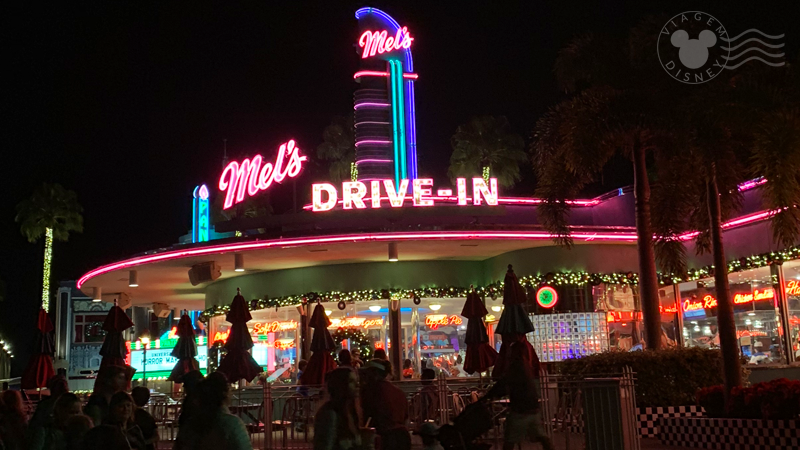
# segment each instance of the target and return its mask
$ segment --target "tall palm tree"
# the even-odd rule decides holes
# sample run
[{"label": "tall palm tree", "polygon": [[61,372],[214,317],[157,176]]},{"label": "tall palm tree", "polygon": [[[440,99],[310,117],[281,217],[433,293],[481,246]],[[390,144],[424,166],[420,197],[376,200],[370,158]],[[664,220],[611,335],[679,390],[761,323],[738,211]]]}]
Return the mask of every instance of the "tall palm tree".
[{"label": "tall palm tree", "polygon": [[467,123],[459,126],[451,139],[452,152],[448,174],[451,179],[459,177],[471,177],[479,173],[486,179],[490,177],[496,177],[500,185],[509,188],[521,179],[520,170],[521,165],[527,163],[528,158],[524,150],[524,141],[521,135],[514,133],[506,117],[502,116],[482,116],[473,118]]},{"label": "tall palm tree", "polygon": [[713,256],[718,326],[723,360],[726,395],[742,382],[732,300],[729,291],[727,264],[722,237],[722,222],[741,205],[741,195],[736,186],[743,181],[762,176],[769,181],[761,189],[763,206],[775,212],[770,218],[774,242],[787,247],[795,245],[800,234],[800,102],[800,82],[796,68],[768,69],[755,68],[712,83],[680,102],[678,106],[682,120],[678,125],[685,133],[670,157],[665,159],[659,169],[659,183],[653,201],[659,214],[653,218],[663,266],[676,273],[685,271],[684,250],[677,237],[688,229],[700,230],[695,242],[698,253],[711,252]]},{"label": "tall palm tree", "polygon": [[42,307],[47,311],[49,310],[50,292],[50,276],[53,240],[67,241],[71,232],[83,232],[83,225],[82,208],[79,204],[75,192],[64,188],[59,184],[44,183],[41,187],[34,191],[31,197],[18,204],[15,221],[19,223],[22,234],[32,243],[36,242],[40,237],[45,236],[42,300]]},{"label": "tall palm tree", "polygon": [[555,65],[555,74],[560,85],[571,97],[554,107],[536,123],[532,147],[534,167],[538,178],[537,195],[545,201],[539,208],[539,216],[545,228],[554,234],[556,242],[569,248],[572,244],[568,223],[570,206],[565,202],[579,195],[583,188],[597,179],[605,166],[616,155],[621,155],[632,161],[633,166],[639,262],[639,294],[644,320],[647,349],[658,349],[661,345],[661,324],[650,205],[650,183],[648,170],[662,158],[661,143],[670,133],[668,118],[661,110],[662,101],[671,97],[671,85],[657,83],[657,77],[651,75],[653,57],[644,47],[655,48],[655,40],[647,32],[660,19],[647,19],[631,31],[627,40],[589,34],[577,37],[560,52]]},{"label": "tall palm tree", "polygon": [[353,114],[346,117],[338,116],[333,117],[331,124],[326,127],[323,132],[323,141],[317,148],[317,155],[319,159],[330,162],[329,169],[330,179],[334,182],[339,182],[354,178],[354,172],[355,148],[354,137]]}]

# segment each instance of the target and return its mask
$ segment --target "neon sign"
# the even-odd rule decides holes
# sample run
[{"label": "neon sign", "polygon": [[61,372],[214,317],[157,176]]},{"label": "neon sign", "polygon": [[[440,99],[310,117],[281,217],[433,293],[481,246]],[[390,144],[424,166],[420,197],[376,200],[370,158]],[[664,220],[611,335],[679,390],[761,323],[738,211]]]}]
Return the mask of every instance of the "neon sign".
[{"label": "neon sign", "polygon": [[444,314],[436,314],[432,315],[426,315],[425,320],[425,325],[435,331],[440,326],[456,325],[460,325],[464,322],[460,317],[456,315],[448,316]]},{"label": "neon sign", "polygon": [[383,318],[369,319],[362,317],[347,317],[345,318],[337,318],[331,319],[331,324],[328,328],[340,328],[361,327],[365,328],[382,326],[384,322]]},{"label": "neon sign", "polygon": [[201,242],[207,242],[209,239],[209,227],[210,223],[209,216],[209,191],[205,184],[196,187],[193,193],[193,216],[192,243]]},{"label": "neon sign", "polygon": [[690,311],[702,309],[709,309],[717,306],[717,300],[711,295],[705,295],[701,301],[696,301],[688,300],[684,301],[683,306],[683,311]]},{"label": "neon sign", "polygon": [[773,299],[775,294],[773,288],[768,288],[760,292],[757,288],[753,293],[746,294],[738,293],[734,295],[733,300],[733,304],[741,304],[753,302],[762,300]]},{"label": "neon sign", "polygon": [[295,347],[295,341],[292,339],[280,339],[274,342],[274,346],[276,349],[285,350],[290,349]]},{"label": "neon sign", "polygon": [[[437,197],[433,197],[433,179],[427,179],[401,180],[398,186],[390,179],[370,181],[369,190],[364,182],[356,181],[343,182],[341,191],[342,205],[343,209],[364,209],[368,207],[375,209],[381,208],[383,201],[388,200],[389,206],[393,208],[399,208],[404,206],[406,200],[410,198],[413,206],[418,207],[434,206]],[[331,210],[338,204],[339,192],[331,183],[314,183],[312,187],[312,210],[315,212]],[[498,199],[497,178],[490,178],[488,186],[484,178],[472,178],[472,205],[479,206],[485,201],[487,205],[494,206],[498,205]],[[466,178],[457,178],[457,204],[462,207],[468,204]],[[437,194],[452,195],[452,190],[437,190]],[[410,184],[413,189],[410,197],[407,192]]]},{"label": "neon sign", "polygon": [[270,333],[293,330],[297,329],[298,323],[293,320],[282,322],[278,321],[261,323],[259,322],[254,324],[252,330],[252,335],[266,335]]},{"label": "neon sign", "polygon": [[223,171],[219,181],[219,189],[226,193],[223,209],[227,209],[244,200],[246,194],[252,196],[270,187],[273,182],[280,183],[287,177],[292,178],[297,176],[301,172],[303,162],[308,158],[300,154],[300,150],[295,144],[295,140],[290,140],[280,146],[275,163],[267,163],[262,166],[262,155],[257,155],[251,159],[244,159],[241,163],[234,161],[230,162]]},{"label": "neon sign", "polygon": [[359,46],[363,48],[362,60],[379,54],[383,54],[402,49],[410,49],[413,39],[405,26],[397,29],[395,36],[390,36],[386,30],[378,31],[365,31],[361,36],[359,40]]},{"label": "neon sign", "polygon": [[227,342],[227,340],[230,334],[230,329],[229,329],[224,332],[216,332],[212,343],[214,343],[218,341],[222,341],[223,343]]},{"label": "neon sign", "polygon": [[553,308],[556,304],[558,300],[558,295],[555,289],[549,286],[542,286],[536,293],[536,300],[539,305],[544,308]]}]

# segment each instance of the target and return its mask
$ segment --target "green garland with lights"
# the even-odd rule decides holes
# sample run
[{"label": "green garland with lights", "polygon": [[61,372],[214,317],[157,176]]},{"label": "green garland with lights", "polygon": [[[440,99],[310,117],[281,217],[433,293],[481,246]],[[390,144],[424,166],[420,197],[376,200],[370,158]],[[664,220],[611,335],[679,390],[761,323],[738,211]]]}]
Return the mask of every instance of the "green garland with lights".
[{"label": "green garland with lights", "polygon": [[[250,302],[250,310],[257,310],[299,305],[305,302],[358,302],[385,299],[434,298],[465,298],[471,287],[448,286],[413,289],[374,289],[345,292],[340,291],[316,292],[272,298],[255,299]],[[638,274],[631,272],[606,274],[602,273],[574,272],[549,272],[551,273],[524,276],[519,279],[522,286],[528,288],[537,288],[544,284],[552,286],[572,285],[577,286],[609,284],[634,286],[638,284]],[[777,264],[781,264],[785,261],[800,259],[800,245],[786,250],[771,252],[730,261],[728,265],[728,272],[732,273]],[[696,269],[689,270],[685,276],[659,273],[659,284],[663,286],[711,277],[714,273],[714,265]],[[484,286],[475,286],[474,289],[480,297],[500,298],[503,294],[503,280]],[[229,305],[215,305],[203,311],[199,319],[205,323],[212,317],[223,315],[229,311]]]},{"label": "green garland with lights", "polygon": [[353,345],[358,347],[360,351],[360,355],[363,361],[366,361],[370,359],[373,351],[373,341],[362,331],[352,327],[346,328],[339,328],[333,333],[332,337],[337,347],[337,351],[341,350],[341,342],[348,339],[351,340],[351,349]]},{"label": "green garland with lights", "polygon": [[[102,329],[103,322],[92,322],[84,325],[84,335],[85,339],[97,337],[103,337],[108,333]],[[92,335],[92,330],[97,327],[99,327],[99,331],[97,335]]]}]

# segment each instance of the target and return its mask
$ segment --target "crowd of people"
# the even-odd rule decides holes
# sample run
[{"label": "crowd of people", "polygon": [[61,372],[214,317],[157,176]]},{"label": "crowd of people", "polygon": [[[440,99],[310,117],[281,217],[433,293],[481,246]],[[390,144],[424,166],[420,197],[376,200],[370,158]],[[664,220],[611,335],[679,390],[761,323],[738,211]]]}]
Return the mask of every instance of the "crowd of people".
[{"label": "crowd of people", "polygon": [[[61,374],[48,381],[50,396],[38,402],[30,421],[20,391],[7,390],[0,393],[0,450],[134,450],[156,450],[159,439],[156,420],[145,408],[150,399],[150,390],[138,386],[127,392],[130,382],[128,368],[108,365],[100,370],[92,393],[85,405],[80,397],[70,392],[66,379]],[[419,376],[422,385],[419,390],[419,419],[415,430],[409,430],[409,404],[406,394],[392,382],[392,367],[384,350],[378,349],[371,360],[363,361],[360,354],[345,349],[338,353],[339,367],[327,375],[325,401],[316,412],[314,422],[314,450],[410,450],[412,431],[420,436],[425,450],[440,450],[436,439],[440,431],[434,424],[439,414],[439,395],[435,381],[437,374],[432,361],[427,361]],[[223,374],[216,372],[206,377],[196,371],[183,376],[184,395],[178,419],[179,430],[173,448],[177,450],[252,449],[249,433],[241,419],[230,413],[231,385]],[[541,442],[545,450],[554,448],[544,432],[539,409],[538,360],[523,344],[514,343],[510,350],[510,363],[506,374],[476,404],[500,397],[509,397],[509,415],[506,419],[504,449],[509,450],[526,438]],[[416,378],[411,361],[405,360],[401,378]],[[308,387],[298,386],[297,394],[309,396]],[[306,365],[301,361],[297,369],[304,370]]]}]

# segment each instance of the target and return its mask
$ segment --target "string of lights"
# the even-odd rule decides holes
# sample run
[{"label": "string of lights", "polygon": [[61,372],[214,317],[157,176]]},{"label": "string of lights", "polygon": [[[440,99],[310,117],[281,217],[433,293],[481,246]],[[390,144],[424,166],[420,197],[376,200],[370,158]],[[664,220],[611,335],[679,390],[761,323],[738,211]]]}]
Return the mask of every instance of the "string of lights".
[{"label": "string of lights", "polygon": [[[413,289],[374,289],[345,292],[341,291],[317,292],[273,298],[266,297],[259,299],[255,299],[250,302],[250,311],[299,305],[303,303],[324,302],[358,302],[388,299],[429,298],[465,298],[471,287],[448,286]],[[519,279],[522,286],[528,288],[537,288],[543,285],[560,286],[566,285],[577,286],[608,284],[627,286],[638,285],[638,274],[631,272],[621,273],[551,272],[550,273],[524,276]],[[735,260],[728,262],[728,272],[732,273],[777,264],[781,264],[785,261],[800,259],[800,245],[788,249],[761,254]],[[693,281],[714,276],[714,265],[690,270],[683,277],[672,274],[659,274],[659,284],[663,286],[682,282]],[[498,281],[485,286],[474,286],[475,291],[481,296],[494,299],[502,296],[504,282]],[[207,322],[212,317],[227,314],[229,305],[215,305],[201,312],[200,321]]]}]

